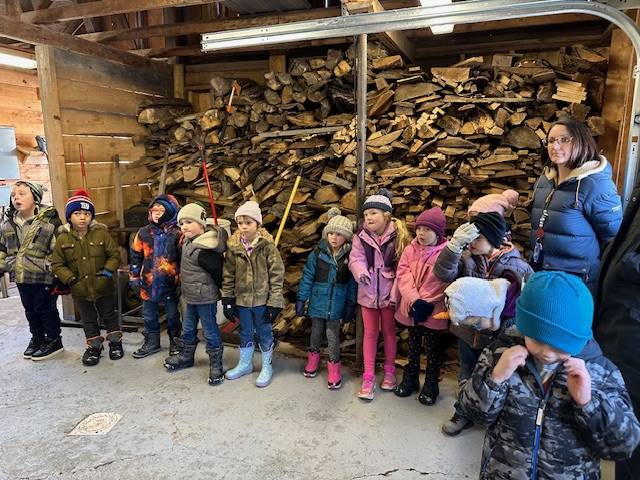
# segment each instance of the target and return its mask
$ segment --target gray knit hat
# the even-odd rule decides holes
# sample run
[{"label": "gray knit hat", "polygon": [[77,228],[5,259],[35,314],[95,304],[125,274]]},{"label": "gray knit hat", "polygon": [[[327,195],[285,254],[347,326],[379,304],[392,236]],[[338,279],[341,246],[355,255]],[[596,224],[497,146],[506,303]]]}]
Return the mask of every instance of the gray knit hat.
[{"label": "gray knit hat", "polygon": [[28,181],[23,180],[19,180],[13,185],[21,185],[25,186],[30,189],[34,199],[35,204],[38,206],[42,204],[43,195],[46,190],[44,186],[40,184],[38,184]]},{"label": "gray knit hat", "polygon": [[326,240],[328,233],[334,233],[342,235],[349,241],[352,239],[353,233],[353,222],[348,218],[341,215],[341,211],[338,207],[333,207],[328,210],[327,215],[329,220],[322,233],[322,237]]},{"label": "gray knit hat", "polygon": [[184,219],[188,219],[196,222],[203,226],[203,228],[207,229],[206,216],[206,212],[204,208],[200,205],[195,203],[189,203],[180,209],[178,213],[177,218],[178,223]]},{"label": "gray knit hat", "polygon": [[392,205],[391,201],[392,197],[392,193],[388,189],[380,188],[377,193],[368,197],[365,201],[362,207],[363,211],[369,209],[377,209],[381,210],[385,212],[392,213]]}]

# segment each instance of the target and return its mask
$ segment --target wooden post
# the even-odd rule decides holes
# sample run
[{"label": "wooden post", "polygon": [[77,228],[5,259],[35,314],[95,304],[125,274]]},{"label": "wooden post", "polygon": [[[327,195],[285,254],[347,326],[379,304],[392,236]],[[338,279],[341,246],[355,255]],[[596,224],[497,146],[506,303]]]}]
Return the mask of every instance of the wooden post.
[{"label": "wooden post", "polygon": [[286,57],[283,52],[279,51],[272,51],[269,56],[269,71],[277,73],[286,73]]},{"label": "wooden post", "polygon": [[55,48],[47,45],[39,45],[35,47],[39,82],[45,135],[47,142],[48,160],[51,183],[53,203],[56,207],[61,219],[65,219],[64,208],[68,193],[68,188],[64,151],[58,87],[54,56]]},{"label": "wooden post", "polygon": [[[621,189],[626,161],[628,144],[630,109],[632,108],[634,83],[633,72],[636,56],[631,42],[625,33],[619,29],[615,29],[612,33],[608,68],[607,72],[602,112],[602,116],[605,121],[605,133],[598,138],[598,145],[611,164],[613,169],[614,180]],[[637,25],[640,21],[640,10],[636,10],[633,15]]]},{"label": "wooden post", "polygon": [[182,64],[174,64],[173,67],[174,93],[174,97],[179,98],[185,98],[186,94],[185,89],[185,66]]}]

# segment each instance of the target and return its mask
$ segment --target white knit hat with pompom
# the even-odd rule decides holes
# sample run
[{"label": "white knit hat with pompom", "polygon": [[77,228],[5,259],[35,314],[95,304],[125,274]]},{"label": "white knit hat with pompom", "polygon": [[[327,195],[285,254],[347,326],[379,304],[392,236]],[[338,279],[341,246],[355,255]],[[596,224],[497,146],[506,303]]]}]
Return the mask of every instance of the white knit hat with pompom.
[{"label": "white knit hat with pompom", "polygon": [[342,235],[349,241],[352,239],[354,227],[352,221],[348,218],[341,215],[341,211],[338,207],[333,207],[328,210],[327,215],[330,218],[323,230],[323,239],[327,238],[328,233],[334,233]]}]

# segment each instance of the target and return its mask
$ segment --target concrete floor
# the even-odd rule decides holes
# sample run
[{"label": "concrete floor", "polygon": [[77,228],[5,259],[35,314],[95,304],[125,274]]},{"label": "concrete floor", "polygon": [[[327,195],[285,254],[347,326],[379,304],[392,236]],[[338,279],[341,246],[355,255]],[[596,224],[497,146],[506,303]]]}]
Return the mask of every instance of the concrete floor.
[{"label": "concrete floor", "polygon": [[[359,382],[348,374],[341,391],[328,391],[325,372],[310,381],[300,374],[303,361],[276,355],[274,382],[266,389],[258,390],[253,384],[256,374],[213,388],[206,383],[208,365],[202,344],[197,351],[197,367],[169,374],[161,365],[166,351],[138,361],[129,356],[141,341],[141,334],[125,334],[125,358],[115,363],[104,357],[97,367],[86,368],[79,362],[84,349],[81,329],[63,329],[64,354],[39,364],[20,357],[29,337],[19,298],[0,299],[0,404],[0,479],[110,479],[279,479],[358,479],[381,478],[404,479],[420,478],[457,480],[477,478],[483,432],[475,428],[452,440],[439,433],[440,425],[451,413],[455,383],[453,376],[443,381],[441,398],[435,407],[423,407],[415,398],[399,399],[389,392],[378,393],[374,401],[367,405],[355,397]],[[119,423],[105,436],[78,437],[66,435],[87,415],[97,412],[113,412],[123,415]],[[236,348],[225,350],[225,366],[233,365],[238,357]]]}]

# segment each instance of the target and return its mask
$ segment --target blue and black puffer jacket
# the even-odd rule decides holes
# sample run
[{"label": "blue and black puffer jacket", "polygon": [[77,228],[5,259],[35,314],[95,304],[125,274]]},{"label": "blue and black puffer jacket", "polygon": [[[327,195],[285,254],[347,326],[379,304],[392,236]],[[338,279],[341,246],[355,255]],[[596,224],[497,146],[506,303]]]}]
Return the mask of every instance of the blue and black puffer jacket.
[{"label": "blue and black puffer jacket", "polygon": [[541,270],[557,270],[575,274],[581,277],[594,292],[597,281],[601,254],[606,244],[614,238],[620,226],[622,215],[621,201],[612,178],[612,169],[605,157],[600,156],[598,160],[590,161],[573,170],[565,181],[557,185],[557,171],[555,167],[547,167],[535,185],[531,216],[532,231],[530,236],[531,248],[534,248],[537,228],[548,198],[552,195],[548,208],[548,216],[544,224],[543,253],[542,265],[534,267]]}]

